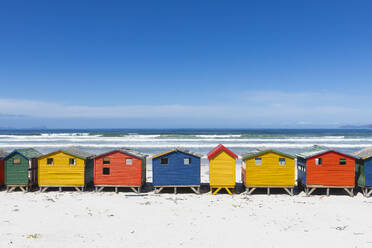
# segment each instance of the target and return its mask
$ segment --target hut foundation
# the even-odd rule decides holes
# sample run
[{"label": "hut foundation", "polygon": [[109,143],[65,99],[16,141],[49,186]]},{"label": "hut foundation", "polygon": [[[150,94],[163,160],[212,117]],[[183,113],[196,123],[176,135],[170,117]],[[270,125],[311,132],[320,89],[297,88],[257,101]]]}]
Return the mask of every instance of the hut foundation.
[{"label": "hut foundation", "polygon": [[58,191],[61,192],[63,191],[63,188],[73,188],[77,191],[79,192],[84,191],[84,186],[78,185],[61,185],[55,186],[49,185],[47,186],[39,186],[39,192],[44,192],[48,190],[50,188],[58,188]]},{"label": "hut foundation", "polygon": [[363,195],[366,197],[370,197],[372,194],[372,187],[361,187]]},{"label": "hut foundation", "polygon": [[194,193],[199,194],[200,194],[200,185],[168,185],[164,186],[154,186],[155,192],[155,194],[157,194],[161,192],[164,188],[173,188],[174,190],[174,194],[177,194],[177,189],[180,188],[190,188]]},{"label": "hut foundation", "polygon": [[124,185],[96,185],[95,187],[95,191],[97,192],[101,192],[105,189],[103,188],[114,188],[115,192],[115,193],[119,193],[119,188],[130,188],[133,192],[138,194],[141,193],[141,186],[135,185],[136,186]]},{"label": "hut foundation", "polygon": [[23,193],[29,192],[29,186],[27,185],[7,185],[6,188],[6,192],[9,193],[13,192],[14,191],[18,188],[23,192],[25,192]]},{"label": "hut foundation", "polygon": [[267,190],[267,195],[270,195],[270,189],[273,188],[281,188],[287,193],[291,196],[295,195],[294,194],[294,187],[292,186],[246,186],[246,192],[249,196],[250,195],[258,188],[266,188]]},{"label": "hut foundation", "polygon": [[310,185],[306,185],[308,186],[304,186],[306,196],[310,196],[316,189],[326,189],[326,195],[329,196],[330,194],[330,189],[336,188],[337,189],[342,188],[340,189],[344,189],[347,194],[351,197],[354,197],[354,187],[346,186],[328,186]]},{"label": "hut foundation", "polygon": [[[232,193],[230,189],[234,189],[230,187],[212,187],[211,185],[210,190],[212,195],[216,195],[221,189],[225,189],[228,194],[231,195],[232,195]],[[215,189],[215,191],[212,190]]]}]

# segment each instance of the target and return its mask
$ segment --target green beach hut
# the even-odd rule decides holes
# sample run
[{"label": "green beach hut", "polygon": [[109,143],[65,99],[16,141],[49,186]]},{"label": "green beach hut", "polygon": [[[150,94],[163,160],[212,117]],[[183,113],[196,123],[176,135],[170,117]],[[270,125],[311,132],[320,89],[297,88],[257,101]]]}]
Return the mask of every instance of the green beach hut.
[{"label": "green beach hut", "polygon": [[37,158],[43,155],[43,154],[32,148],[28,148],[22,149],[15,150],[9,154],[4,158],[4,183],[7,188],[7,192],[11,192],[17,188],[20,188],[24,192],[28,191],[30,187],[37,184],[37,169],[38,165],[37,162]]}]

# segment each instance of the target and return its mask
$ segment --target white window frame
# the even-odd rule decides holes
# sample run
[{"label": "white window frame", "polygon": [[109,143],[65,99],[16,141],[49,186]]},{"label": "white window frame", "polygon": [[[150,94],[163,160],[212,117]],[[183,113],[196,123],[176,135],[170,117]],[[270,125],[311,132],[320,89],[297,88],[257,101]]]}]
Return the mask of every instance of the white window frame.
[{"label": "white window frame", "polygon": [[[76,165],[76,158],[69,158],[69,165]],[[73,163],[70,162],[73,161]]]},{"label": "white window frame", "polygon": [[[323,163],[323,162],[322,158],[315,158],[315,165],[322,165]],[[319,163],[319,161],[320,161],[320,162]]]},{"label": "white window frame", "polygon": [[[262,158],[255,158],[255,165],[262,165]],[[259,160],[259,164],[258,162]]]},{"label": "white window frame", "polygon": [[[191,158],[184,158],[184,165],[190,165],[191,163]],[[187,162],[186,163],[186,161],[187,161]]]},{"label": "white window frame", "polygon": [[[278,160],[279,165],[286,165],[286,158],[279,158],[279,162]],[[280,160],[285,160],[283,161]],[[284,163],[283,164],[283,162],[284,162]]]},{"label": "white window frame", "polygon": [[[126,158],[125,160],[125,164],[128,165],[133,165],[133,159],[131,158]],[[130,161],[130,163],[127,162]]]},{"label": "white window frame", "polygon": [[[13,163],[14,165],[18,165],[21,164],[21,159],[20,158],[13,158]],[[15,163],[15,160],[17,159],[19,162],[17,163]]]},{"label": "white window frame", "polygon": [[[346,165],[347,163],[347,159],[345,158],[340,158],[339,161],[339,165]],[[341,160],[345,161],[343,162],[345,163],[341,163]]]}]

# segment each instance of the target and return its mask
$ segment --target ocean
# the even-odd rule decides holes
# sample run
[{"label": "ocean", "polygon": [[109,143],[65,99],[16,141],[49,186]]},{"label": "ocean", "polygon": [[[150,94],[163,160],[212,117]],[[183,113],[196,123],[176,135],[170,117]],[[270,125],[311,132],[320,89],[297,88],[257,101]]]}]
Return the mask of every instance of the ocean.
[{"label": "ocean", "polygon": [[240,155],[245,152],[261,147],[268,147],[278,149],[284,152],[295,154],[307,149],[315,144],[337,149],[344,152],[350,153],[365,147],[372,146],[372,129],[55,129],[36,129],[8,130],[2,129],[0,132],[0,148],[10,151],[16,148],[33,147],[44,153],[68,146],[77,146],[89,152],[96,154],[112,149],[122,147],[126,147],[140,151],[151,156],[175,147],[183,147],[199,153],[205,157],[212,148],[221,143]]}]

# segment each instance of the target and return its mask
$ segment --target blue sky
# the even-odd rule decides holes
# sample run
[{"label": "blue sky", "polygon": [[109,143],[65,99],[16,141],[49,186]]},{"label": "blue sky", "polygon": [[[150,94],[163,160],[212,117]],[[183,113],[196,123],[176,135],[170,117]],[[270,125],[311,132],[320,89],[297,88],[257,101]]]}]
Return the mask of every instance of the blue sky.
[{"label": "blue sky", "polygon": [[216,128],[303,127],[335,127],[345,124],[372,124],[372,108],[370,103],[372,88],[372,1],[206,1],[90,1],[1,1],[0,9],[0,127],[25,127],[44,126],[52,128],[154,128],[205,127]]}]

